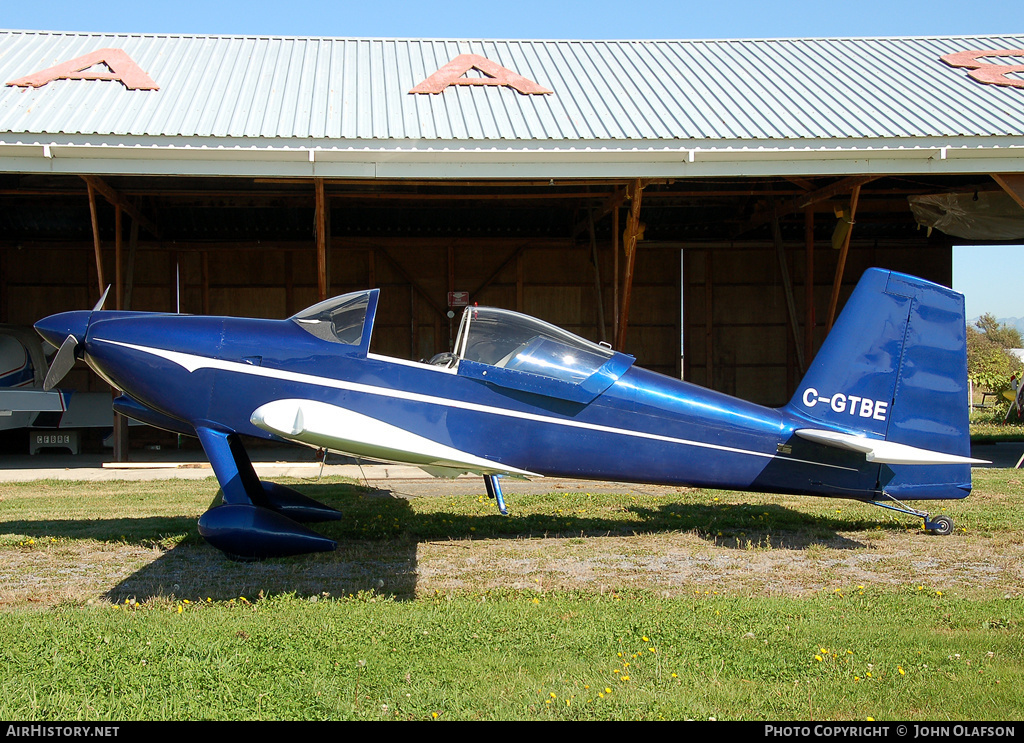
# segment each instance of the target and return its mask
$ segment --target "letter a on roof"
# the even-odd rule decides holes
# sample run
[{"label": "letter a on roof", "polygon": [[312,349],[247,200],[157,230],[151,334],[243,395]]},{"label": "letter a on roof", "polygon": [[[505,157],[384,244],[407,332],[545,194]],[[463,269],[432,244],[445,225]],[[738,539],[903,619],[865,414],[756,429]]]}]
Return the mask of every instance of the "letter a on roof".
[{"label": "letter a on roof", "polygon": [[[117,80],[130,90],[160,90],[154,80],[136,64],[125,51],[115,48],[104,48],[21,78],[6,83],[7,86],[29,87],[40,87],[50,82],[61,79],[76,80]],[[108,71],[90,70],[97,65],[104,65]]]},{"label": "letter a on roof", "polygon": [[[410,90],[410,94],[440,94],[450,85],[485,86],[504,86],[513,88],[522,94],[549,94],[553,92],[526,78],[484,57],[473,54],[462,54],[455,58]],[[486,77],[462,77],[471,69],[482,72]]]}]

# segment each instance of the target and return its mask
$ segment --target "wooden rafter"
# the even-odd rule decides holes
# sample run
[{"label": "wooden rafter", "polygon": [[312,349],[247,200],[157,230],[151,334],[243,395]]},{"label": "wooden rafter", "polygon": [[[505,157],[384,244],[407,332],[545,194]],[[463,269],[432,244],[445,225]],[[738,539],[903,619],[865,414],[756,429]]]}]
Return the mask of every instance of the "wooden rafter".
[{"label": "wooden rafter", "polygon": [[768,209],[754,215],[746,222],[739,227],[733,235],[734,239],[757,228],[769,224],[774,218],[782,218],[802,210],[812,205],[841,194],[849,193],[853,188],[862,186],[881,177],[877,175],[846,177],[825,187],[797,197],[780,204],[776,210]]},{"label": "wooden rafter", "polygon": [[998,183],[1001,188],[1024,209],[1024,174],[1016,173],[1018,174],[992,174],[992,178]]},{"label": "wooden rafter", "polygon": [[123,209],[132,219],[137,222],[151,234],[158,239],[162,239],[159,231],[155,223],[144,215],[140,210],[102,179],[92,175],[81,175],[80,177],[85,181],[88,187],[101,195],[112,205]]}]

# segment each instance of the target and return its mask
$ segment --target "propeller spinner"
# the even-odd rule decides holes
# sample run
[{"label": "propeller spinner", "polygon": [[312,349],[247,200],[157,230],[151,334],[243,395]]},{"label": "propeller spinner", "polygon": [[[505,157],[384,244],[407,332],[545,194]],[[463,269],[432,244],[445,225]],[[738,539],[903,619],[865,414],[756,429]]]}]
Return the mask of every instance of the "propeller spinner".
[{"label": "propeller spinner", "polygon": [[75,311],[62,313],[48,317],[35,324],[35,328],[46,341],[59,348],[45,376],[43,387],[46,391],[52,390],[73,367],[77,356],[77,348],[84,340],[92,313],[102,308],[110,290],[109,284],[99,301],[91,311]]}]

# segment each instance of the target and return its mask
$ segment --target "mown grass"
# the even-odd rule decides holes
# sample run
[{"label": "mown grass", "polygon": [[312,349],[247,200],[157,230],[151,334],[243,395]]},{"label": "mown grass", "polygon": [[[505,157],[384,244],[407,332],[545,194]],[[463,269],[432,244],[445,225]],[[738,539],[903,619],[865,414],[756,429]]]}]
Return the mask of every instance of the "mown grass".
[{"label": "mown grass", "polygon": [[[1020,593],[960,582],[946,584],[894,553],[896,581],[831,581],[827,588],[798,595],[771,595],[719,581],[650,590],[583,583],[577,590],[491,589],[482,584],[425,591],[416,576],[416,546],[438,543],[463,552],[484,544],[479,571],[488,572],[486,545],[538,544],[586,552],[612,536],[619,550],[646,536],[684,535],[699,545],[740,553],[777,549],[781,540],[798,557],[869,549],[877,538],[905,544],[917,538],[991,551],[993,561],[1010,548],[1019,551],[1021,472],[976,469],[974,497],[945,506],[959,527],[954,537],[920,537],[918,524],[905,517],[850,502],[700,491],[666,494],[565,492],[509,496],[512,518],[499,517],[484,497],[401,498],[346,482],[292,483],[295,487],[346,512],[346,520],[316,527],[341,542],[345,561],[369,565],[364,576],[338,578],[338,553],[243,564],[226,562],[198,538],[194,522],[217,492],[213,480],[112,483],[43,482],[0,486],[0,660],[0,720],[286,719],[499,719],[1014,720],[1024,706],[1024,643]],[[83,588],[55,600],[47,585],[67,571],[80,571]]]},{"label": "mown grass", "polygon": [[975,602],[911,590],[885,594],[852,586],[849,591],[800,600],[702,595],[674,601],[642,593],[613,596],[496,594],[435,596],[407,603],[368,595],[315,601],[289,596],[210,603],[161,602],[100,608],[60,607],[46,612],[1,614],[5,674],[0,679],[0,715],[5,719],[629,719],[1017,719],[1024,675],[1019,606],[1010,600]]}]

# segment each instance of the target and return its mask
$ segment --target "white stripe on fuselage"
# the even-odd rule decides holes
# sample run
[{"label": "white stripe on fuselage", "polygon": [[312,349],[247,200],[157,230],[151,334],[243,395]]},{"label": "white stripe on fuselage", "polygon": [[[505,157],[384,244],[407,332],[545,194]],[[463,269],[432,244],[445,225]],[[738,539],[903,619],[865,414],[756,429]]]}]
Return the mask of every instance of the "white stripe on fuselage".
[{"label": "white stripe on fuselage", "polygon": [[[96,338],[91,342],[104,342],[157,356],[177,364],[191,373],[202,368],[214,369],[268,378],[422,403],[567,427],[672,443],[769,459],[777,459],[851,471],[857,469],[773,454],[656,434],[559,418],[419,393],[341,380],[217,359],[191,354],[143,346],[111,340]],[[378,361],[390,361],[378,356]]]}]

